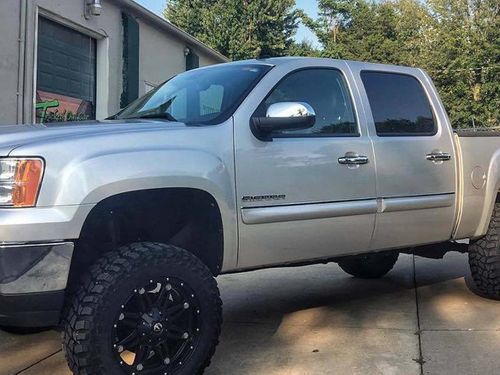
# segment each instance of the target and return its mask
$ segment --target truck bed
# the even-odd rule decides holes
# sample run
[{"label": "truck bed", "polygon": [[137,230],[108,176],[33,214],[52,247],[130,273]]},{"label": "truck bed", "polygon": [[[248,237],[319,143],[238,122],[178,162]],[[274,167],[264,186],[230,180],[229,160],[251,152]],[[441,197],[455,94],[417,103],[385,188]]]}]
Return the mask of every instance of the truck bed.
[{"label": "truck bed", "polygon": [[460,137],[496,137],[500,136],[500,127],[492,127],[488,128],[469,128],[455,129],[454,132]]},{"label": "truck bed", "polygon": [[477,129],[461,129],[455,131],[455,141],[457,145],[459,175],[458,188],[461,205],[458,223],[454,238],[474,238],[485,234],[498,189],[497,183],[500,172],[499,166],[500,156],[500,128]]}]

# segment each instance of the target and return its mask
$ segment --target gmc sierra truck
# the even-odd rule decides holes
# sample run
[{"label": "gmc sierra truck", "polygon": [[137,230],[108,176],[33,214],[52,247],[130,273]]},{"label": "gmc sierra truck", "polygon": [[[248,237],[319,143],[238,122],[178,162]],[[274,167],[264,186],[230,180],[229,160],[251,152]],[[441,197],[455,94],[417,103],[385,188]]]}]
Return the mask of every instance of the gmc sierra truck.
[{"label": "gmc sierra truck", "polygon": [[277,58],[236,62],[203,68],[179,74],[107,120],[75,124],[10,126],[0,127],[0,325],[11,328],[62,325],[64,350],[71,370],[78,375],[200,375],[214,354],[221,328],[221,301],[215,277],[222,273],[246,271],[265,267],[290,266],[333,261],[354,277],[375,278],[390,272],[401,252],[434,253],[436,249],[457,250],[467,247],[475,290],[491,298],[500,298],[500,133],[493,131],[454,131],[429,76],[421,69],[325,59],[299,58]]}]

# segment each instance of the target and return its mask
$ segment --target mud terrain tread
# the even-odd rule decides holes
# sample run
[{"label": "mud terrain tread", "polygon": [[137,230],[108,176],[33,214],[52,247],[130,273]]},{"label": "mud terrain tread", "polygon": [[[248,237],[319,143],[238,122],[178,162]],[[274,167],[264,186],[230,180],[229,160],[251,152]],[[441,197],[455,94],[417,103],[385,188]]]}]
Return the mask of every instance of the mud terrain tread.
[{"label": "mud terrain tread", "polygon": [[472,243],[469,247],[469,262],[472,276],[475,286],[480,294],[489,298],[500,299],[500,204],[498,201],[495,205],[492,217],[489,226],[487,234],[480,239]]},{"label": "mud terrain tread", "polygon": [[68,312],[63,321],[63,349],[71,371],[76,375],[108,375],[100,362],[98,353],[94,353],[90,338],[95,325],[96,310],[106,304],[104,297],[116,284],[119,279],[128,277],[134,269],[148,265],[152,266],[157,265],[160,259],[164,263],[166,259],[173,264],[181,265],[198,275],[208,287],[209,293],[208,297],[215,301],[213,314],[216,318],[216,333],[212,338],[205,362],[200,364],[199,375],[208,366],[218,344],[222,321],[222,305],[216,281],[209,270],[200,260],[190,253],[176,246],[149,242],[142,242],[124,246],[115,251],[104,254],[88,271],[81,282],[81,286],[74,296],[68,307]]}]

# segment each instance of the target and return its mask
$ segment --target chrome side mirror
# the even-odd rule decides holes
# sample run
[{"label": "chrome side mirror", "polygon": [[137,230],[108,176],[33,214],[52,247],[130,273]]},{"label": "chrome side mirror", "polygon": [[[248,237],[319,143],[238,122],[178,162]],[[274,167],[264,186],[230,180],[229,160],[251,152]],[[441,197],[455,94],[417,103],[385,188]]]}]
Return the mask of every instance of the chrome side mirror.
[{"label": "chrome side mirror", "polygon": [[253,117],[251,121],[252,129],[258,138],[262,140],[271,140],[273,131],[274,132],[285,130],[293,130],[306,129],[314,126],[316,119],[316,115],[314,110],[309,104],[302,102],[279,102],[270,105],[267,110],[266,117]]}]

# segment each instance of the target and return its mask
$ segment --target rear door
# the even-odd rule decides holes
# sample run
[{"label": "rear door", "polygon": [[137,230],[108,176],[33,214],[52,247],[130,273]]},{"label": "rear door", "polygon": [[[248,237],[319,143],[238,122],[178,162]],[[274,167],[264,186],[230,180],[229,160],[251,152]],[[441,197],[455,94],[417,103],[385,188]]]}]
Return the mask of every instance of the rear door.
[{"label": "rear door", "polygon": [[454,148],[451,131],[442,106],[425,74],[416,69],[373,66],[366,66],[355,64],[355,74],[364,93],[370,134],[373,141],[377,174],[377,195],[379,204],[373,240],[371,245],[372,249],[378,249],[444,241],[450,238],[454,222],[456,181],[455,176]]}]

